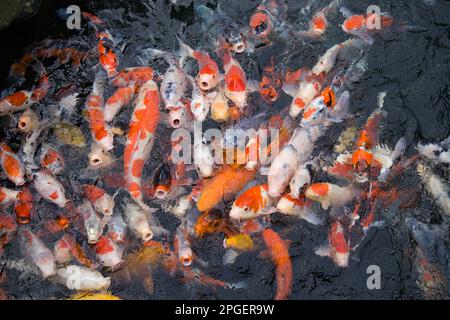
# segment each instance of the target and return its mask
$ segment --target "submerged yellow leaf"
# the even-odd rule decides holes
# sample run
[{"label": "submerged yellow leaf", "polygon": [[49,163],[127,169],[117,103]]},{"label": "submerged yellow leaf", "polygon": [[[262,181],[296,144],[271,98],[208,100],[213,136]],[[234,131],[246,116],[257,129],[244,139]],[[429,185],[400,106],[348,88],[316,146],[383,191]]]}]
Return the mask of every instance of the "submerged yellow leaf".
[{"label": "submerged yellow leaf", "polygon": [[85,137],[81,129],[78,127],[66,122],[60,122],[55,125],[54,130],[57,137],[62,143],[79,147],[84,147],[86,144]]}]

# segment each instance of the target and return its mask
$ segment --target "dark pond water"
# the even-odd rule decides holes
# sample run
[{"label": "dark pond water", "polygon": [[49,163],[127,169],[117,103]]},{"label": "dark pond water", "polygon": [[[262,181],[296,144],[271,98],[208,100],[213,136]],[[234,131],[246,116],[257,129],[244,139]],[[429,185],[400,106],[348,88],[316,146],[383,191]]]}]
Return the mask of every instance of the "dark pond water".
[{"label": "dark pond water", "polygon": [[[450,1],[436,0],[434,5],[427,5],[421,0],[405,0],[371,1],[343,1],[353,12],[364,12],[369,5],[376,4],[396,19],[413,28],[400,29],[376,38],[375,42],[368,50],[368,71],[352,92],[351,107],[358,125],[363,124],[376,105],[378,91],[388,91],[384,107],[389,115],[382,133],[382,141],[392,146],[402,135],[411,143],[408,150],[411,154],[419,141],[434,142],[441,141],[450,134]],[[305,222],[276,215],[272,218],[272,228],[291,241],[289,252],[292,260],[294,275],[291,299],[422,299],[422,293],[417,286],[412,254],[415,245],[404,222],[405,217],[416,216],[429,223],[440,225],[445,231],[449,228],[429,197],[423,193],[417,206],[411,209],[385,211],[385,226],[372,229],[358,249],[352,255],[348,269],[337,268],[331,260],[314,255],[314,249],[325,241],[329,226],[312,226]],[[55,10],[75,2],[85,11],[91,12],[103,19],[112,33],[123,38],[126,45],[120,60],[120,68],[140,64],[135,53],[138,47],[154,47],[171,51],[176,47],[176,35],[184,23],[186,42],[194,46],[201,41],[201,27],[194,17],[192,0],[179,0],[176,8],[168,0],[116,1],[44,1],[38,13],[27,21],[19,22],[0,32],[2,44],[0,67],[0,83],[2,88],[9,88],[7,77],[11,65],[38,42],[47,39],[63,39],[87,49],[95,46],[95,39],[90,28],[84,26],[81,31],[66,29],[65,22],[57,17]],[[265,247],[240,255],[233,265],[223,266],[223,235],[214,235],[193,241],[193,249],[209,265],[201,268],[210,276],[234,283],[245,281],[246,289],[231,290],[183,283],[159,269],[154,272],[155,290],[151,296],[141,286],[142,279],[133,279],[131,283],[114,281],[109,291],[123,299],[271,299],[276,291],[275,269],[270,260],[259,258],[259,253]],[[267,56],[276,55],[286,47],[294,48],[288,62],[293,69],[311,63],[327,48],[348,38],[339,26],[343,19],[339,14],[331,18],[331,25],[323,39],[303,45],[294,43],[276,44],[253,55],[243,55],[238,58],[246,70],[248,78],[260,79],[259,71],[267,62]],[[3,287],[12,299],[52,299],[69,297],[73,292],[30,273],[6,269],[8,278]],[[92,59],[82,65],[82,70],[76,73],[64,68],[55,69],[51,74],[54,84],[72,82],[78,86],[83,97],[88,94],[93,80],[96,61]],[[233,19],[247,26],[249,17],[259,2],[254,0],[236,1],[222,1],[222,8]],[[64,179],[81,182],[79,176],[85,167],[88,149],[64,147],[63,152],[67,159],[81,159],[68,166]],[[300,14],[307,1],[288,1],[290,24],[304,25],[310,16]],[[381,290],[368,290],[366,284],[368,265],[378,265],[382,272]],[[162,134],[154,149],[146,173],[149,177],[166,151]],[[1,137],[16,149],[21,141],[10,128],[10,119],[4,117],[0,133]],[[39,230],[48,211],[57,210],[39,202],[39,213],[31,222],[32,230]],[[405,187],[419,184],[417,175],[411,170],[402,175],[401,185]],[[11,260],[21,258],[17,243],[13,242],[3,256]],[[167,228],[174,230],[178,222],[175,218],[162,213],[157,215]],[[262,106],[275,113],[291,101],[285,96],[272,106]],[[50,98],[37,109],[45,116],[52,112],[49,108],[52,102]],[[88,126],[80,115],[69,119],[87,132]],[[130,113],[126,113],[117,122],[125,128]],[[328,4],[327,0],[313,2],[313,8],[320,8]],[[444,265],[445,277],[450,280],[450,269]],[[324,149],[333,141],[330,133],[330,139],[324,141]],[[448,171],[442,170],[442,177],[448,179]],[[50,245],[55,239],[49,237],[44,240]],[[200,3],[209,3],[214,7],[216,2],[194,1]]]}]

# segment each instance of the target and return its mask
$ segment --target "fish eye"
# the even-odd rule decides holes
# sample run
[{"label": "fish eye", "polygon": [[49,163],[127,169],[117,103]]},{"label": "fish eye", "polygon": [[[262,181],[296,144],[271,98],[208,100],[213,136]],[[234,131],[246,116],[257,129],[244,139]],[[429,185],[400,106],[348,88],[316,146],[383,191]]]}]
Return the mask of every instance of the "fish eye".
[{"label": "fish eye", "polygon": [[247,206],[246,206],[243,208],[245,212],[248,212],[249,211],[249,207]]}]

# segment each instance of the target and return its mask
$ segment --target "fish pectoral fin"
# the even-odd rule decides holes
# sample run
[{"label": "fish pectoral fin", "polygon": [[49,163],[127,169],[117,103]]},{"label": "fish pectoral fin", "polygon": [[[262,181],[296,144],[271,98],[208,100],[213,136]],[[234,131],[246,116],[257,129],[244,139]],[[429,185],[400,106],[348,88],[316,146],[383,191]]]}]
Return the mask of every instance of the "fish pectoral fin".
[{"label": "fish pectoral fin", "polygon": [[325,244],[316,248],[314,252],[315,252],[316,255],[323,257],[330,256],[331,253],[329,244]]},{"label": "fish pectoral fin", "polygon": [[308,210],[302,214],[301,217],[301,218],[310,223],[314,225],[322,225],[324,221],[323,217],[322,217],[315,212],[311,210]]}]

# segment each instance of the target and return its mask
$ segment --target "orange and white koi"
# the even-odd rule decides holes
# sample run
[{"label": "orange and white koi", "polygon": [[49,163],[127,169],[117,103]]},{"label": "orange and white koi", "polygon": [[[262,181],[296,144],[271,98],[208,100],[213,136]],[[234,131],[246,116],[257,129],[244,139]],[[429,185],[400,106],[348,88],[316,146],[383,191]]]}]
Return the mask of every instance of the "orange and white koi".
[{"label": "orange and white koi", "polygon": [[131,83],[129,86],[119,87],[107,100],[104,107],[104,119],[107,123],[111,122],[124,106],[128,105],[132,100],[134,96],[135,90],[135,84]]},{"label": "orange and white koi", "polygon": [[314,183],[307,188],[305,192],[305,196],[309,199],[321,203],[323,209],[328,209],[330,206],[336,208],[341,207],[348,203],[356,197],[356,191],[350,186],[345,187],[341,187],[337,185],[329,183]]},{"label": "orange and white koi", "polygon": [[332,68],[334,67],[338,53],[344,48],[355,46],[359,46],[359,42],[354,39],[349,39],[328,49],[326,53],[320,57],[318,61],[304,81],[300,82],[297,89],[294,91],[288,86],[284,86],[283,88],[285,92],[293,96],[293,101],[292,101],[289,113],[291,117],[297,117],[313,99],[319,95],[325,78]]},{"label": "orange and white koi", "polygon": [[268,193],[268,184],[263,184],[252,187],[245,191],[234,201],[233,205],[229,214],[230,218],[238,221],[243,220],[253,219],[258,217],[261,215],[270,214],[276,210],[269,210],[273,202]]},{"label": "orange and white koi", "polygon": [[24,253],[40,271],[44,279],[56,274],[55,259],[51,251],[45,245],[42,240],[29,230],[27,229],[20,229],[19,232],[19,237],[21,241],[21,247]]},{"label": "orange and white koi", "polygon": [[331,224],[331,226],[328,237],[328,244],[318,247],[315,251],[316,254],[320,256],[329,256],[337,266],[342,267],[347,267],[348,265],[351,248],[350,248],[344,226],[338,221]]},{"label": "orange and white koi", "polygon": [[365,15],[357,15],[352,13],[348,8],[342,7],[340,11],[346,19],[343,23],[342,26],[343,31],[349,34],[357,36],[362,38],[370,43],[373,43],[372,34],[378,33],[383,30],[389,29],[394,23],[394,19],[390,16],[386,14],[372,12]]},{"label": "orange and white koi", "polygon": [[3,171],[9,180],[13,182],[17,186],[22,186],[25,182],[25,170],[19,158],[6,143],[2,142],[0,145],[0,160]]},{"label": "orange and white koi", "polygon": [[16,216],[17,223],[22,225],[23,224],[28,224],[30,221],[31,216],[33,208],[33,197],[29,189],[29,188],[24,187],[20,192],[18,196],[17,201],[15,204],[14,209]]},{"label": "orange and white koi", "polygon": [[316,38],[322,36],[325,32],[329,24],[327,17],[332,13],[337,12],[337,7],[341,4],[342,0],[333,0],[329,5],[323,8],[316,12],[309,23],[309,28],[305,31],[301,31],[295,34],[299,37],[303,37]]},{"label": "orange and white koi", "polygon": [[138,86],[140,86],[146,82],[153,79],[154,73],[152,67],[132,67],[130,68],[126,68],[120,71],[117,75],[112,81],[112,84],[117,87],[128,87],[133,83]]},{"label": "orange and white koi", "polygon": [[312,206],[313,202],[305,198],[303,194],[298,198],[289,193],[282,196],[278,202],[276,208],[283,214],[292,216],[296,216],[314,225],[319,225],[323,223],[324,218],[320,216],[313,210]]},{"label": "orange and white koi", "polygon": [[100,146],[103,150],[108,151],[113,150],[113,135],[108,125],[106,124],[104,116],[104,100],[103,96],[104,90],[105,80],[99,72],[95,78],[92,91],[88,97],[86,103],[86,108],[88,112],[90,128],[93,139],[96,145]]},{"label": "orange and white koi", "polygon": [[153,146],[155,133],[160,118],[158,88],[155,82],[150,80],[141,87],[135,102],[135,107],[131,119],[127,136],[127,140],[124,151],[124,170],[127,189],[133,199],[145,210],[149,212],[153,211],[143,202],[143,197],[141,189],[141,183],[143,167],[151,152]]},{"label": "orange and white koi", "polygon": [[249,24],[251,36],[257,40],[266,41],[274,34],[282,31],[285,21],[287,17],[287,6],[284,1],[276,0],[262,0],[250,18]]},{"label": "orange and white koi", "polygon": [[102,236],[95,245],[95,249],[98,260],[99,259],[103,266],[113,268],[121,264],[124,260],[122,259],[123,251],[113,240],[106,236]]},{"label": "orange and white koi", "polygon": [[91,202],[97,212],[102,214],[106,216],[112,216],[115,205],[114,199],[103,189],[94,185],[83,185],[83,189],[85,197]]},{"label": "orange and white koi", "polygon": [[268,254],[276,267],[277,292],[274,297],[274,300],[286,300],[289,296],[292,290],[292,284],[293,276],[292,263],[290,257],[288,248],[289,242],[282,239],[279,236],[276,232],[270,229],[266,229],[262,232],[262,236],[265,244],[268,248]]},{"label": "orange and white koi", "polygon": [[50,171],[51,173],[55,175],[59,174],[64,170],[65,162],[63,157],[62,154],[55,149],[47,145],[45,145],[42,149],[40,160],[41,167],[46,169]]},{"label": "orange and white koi", "polygon": [[179,101],[174,107],[169,110],[169,122],[172,128],[178,128],[182,127],[183,128],[190,129],[192,125],[194,118],[192,112],[188,109],[190,109],[188,105],[186,105],[186,103]]},{"label": "orange and white koi", "polygon": [[0,187],[0,205],[6,206],[13,202],[17,201],[20,191],[9,189],[4,187]]},{"label": "orange and white koi", "polygon": [[242,67],[238,61],[232,57],[230,52],[227,50],[222,50],[222,59],[223,67],[225,74],[225,87],[224,93],[238,108],[243,109],[247,104],[247,97],[249,88],[247,88],[247,80],[246,75]]},{"label": "orange and white koi", "polygon": [[199,70],[196,78],[198,86],[202,90],[207,91],[215,88],[220,81],[220,77],[219,68],[216,62],[210,57],[208,53],[204,52],[205,51],[194,50],[178,38],[178,41],[180,49],[185,52],[184,54],[196,60],[197,61]]},{"label": "orange and white koi", "polygon": [[22,111],[28,108],[32,105],[42,100],[45,96],[50,87],[49,79],[46,73],[40,79],[38,84],[36,88],[32,90],[24,90],[18,91],[7,96],[0,100],[0,117],[11,113],[16,112]]},{"label": "orange and white koi", "polygon": [[65,195],[65,191],[63,186],[49,171],[45,170],[41,170],[33,173],[33,185],[36,190],[44,199],[57,205],[63,209],[69,201]]}]

